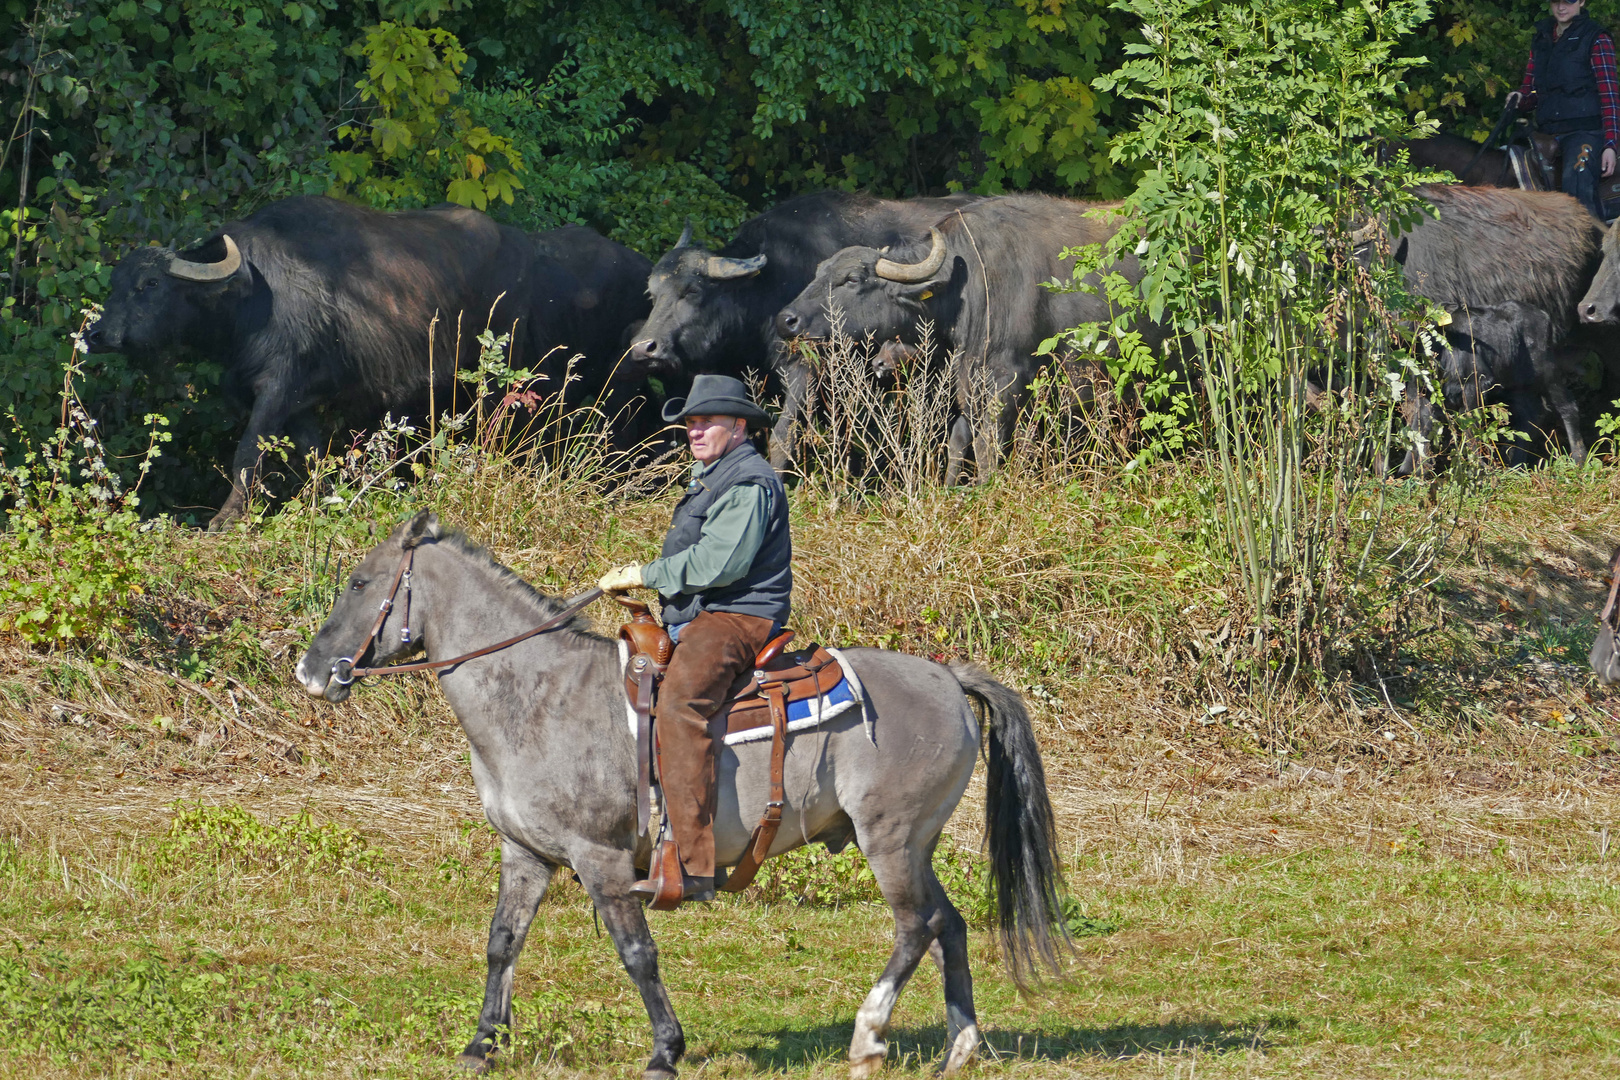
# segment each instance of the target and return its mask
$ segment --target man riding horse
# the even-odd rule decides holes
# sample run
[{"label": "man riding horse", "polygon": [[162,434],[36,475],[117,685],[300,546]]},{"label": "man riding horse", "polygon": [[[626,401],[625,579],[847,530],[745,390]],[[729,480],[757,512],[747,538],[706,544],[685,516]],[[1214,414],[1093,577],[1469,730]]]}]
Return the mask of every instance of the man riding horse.
[{"label": "man riding horse", "polygon": [[1620,138],[1620,83],[1617,79],[1614,42],[1606,30],[1584,13],[1585,0],[1551,0],[1549,17],[1538,22],[1521,86],[1507,96],[1507,107],[1534,112],[1539,130],[1557,137],[1562,164],[1560,188],[1587,206],[1600,220],[1604,217],[1598,196],[1598,176],[1606,178],[1615,172],[1617,142]]},{"label": "man riding horse", "polygon": [[[742,381],[723,375],[698,375],[687,398],[669,400],[662,413],[666,422],[684,421],[694,462],[686,493],[677,505],[658,559],[609,571],[598,582],[602,591],[614,594],[645,586],[660,593],[664,625],[676,645],[659,693],[657,719],[661,790],[683,873],[683,900],[709,900],[714,898],[716,774],[722,708],[735,681],[753,670],[756,654],[781,631],[790,614],[792,556],[786,492],[776,472],[749,441],[750,430],[768,426],[768,415],[751,400]],[[653,896],[658,890],[654,880],[635,883],[633,891]]]}]

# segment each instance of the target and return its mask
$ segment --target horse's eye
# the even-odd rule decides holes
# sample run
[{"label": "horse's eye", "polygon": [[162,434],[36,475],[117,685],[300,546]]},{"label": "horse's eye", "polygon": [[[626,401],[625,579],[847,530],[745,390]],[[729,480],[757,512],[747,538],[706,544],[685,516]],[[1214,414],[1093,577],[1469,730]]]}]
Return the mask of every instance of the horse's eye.
[{"label": "horse's eye", "polygon": [[367,586],[369,582],[365,579],[356,578],[351,583],[351,589],[356,592],[363,591]]}]

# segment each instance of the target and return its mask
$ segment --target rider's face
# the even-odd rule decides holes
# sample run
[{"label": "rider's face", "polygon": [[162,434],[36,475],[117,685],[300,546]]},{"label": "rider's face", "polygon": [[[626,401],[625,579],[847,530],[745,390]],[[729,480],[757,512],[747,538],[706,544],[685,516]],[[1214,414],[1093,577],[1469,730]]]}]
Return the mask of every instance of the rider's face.
[{"label": "rider's face", "polygon": [[1576,0],[1576,2],[1567,2],[1567,0],[1552,0],[1549,6],[1552,15],[1557,25],[1561,27],[1566,26],[1580,13],[1586,0]]},{"label": "rider's face", "polygon": [[711,464],[737,445],[746,437],[746,427],[741,418],[716,415],[690,415],[685,420],[690,448],[695,458],[705,464]]}]

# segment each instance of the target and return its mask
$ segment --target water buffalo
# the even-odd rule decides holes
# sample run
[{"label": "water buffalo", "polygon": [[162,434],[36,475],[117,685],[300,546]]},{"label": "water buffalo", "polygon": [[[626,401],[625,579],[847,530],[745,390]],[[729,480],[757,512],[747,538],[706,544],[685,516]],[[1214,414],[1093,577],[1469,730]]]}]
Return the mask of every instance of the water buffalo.
[{"label": "water buffalo", "polygon": [[[330,405],[348,422],[366,424],[382,414],[424,404],[431,380],[442,393],[453,386],[453,367],[477,357],[476,335],[487,326],[513,334],[511,358],[515,367],[538,359],[548,344],[536,331],[566,328],[560,312],[579,284],[559,261],[541,258],[527,235],[460,206],[388,214],[321,196],[282,200],[223,228],[191,249],[142,248],[116,265],[104,313],[86,336],[90,350],[144,355],[186,349],[224,362],[226,388],[251,404],[251,417],[231,463],[231,494],[209,525],[217,529],[240,516],[261,459],[260,440],[287,434],[300,454],[320,448],[323,434],[314,410]],[[436,313],[439,319],[430,370],[428,326]],[[454,356],[459,319],[461,352]]]},{"label": "water buffalo", "polygon": [[1599,682],[1604,685],[1614,685],[1620,682],[1620,547],[1616,547],[1609,562],[1609,590],[1605,605],[1600,614],[1598,630],[1589,659]]},{"label": "water buffalo", "polygon": [[[959,403],[965,412],[952,427],[946,481],[958,483],[970,446],[983,473],[1011,439],[1016,413],[1045,358],[1034,355],[1041,341],[1079,323],[1105,321],[1114,314],[1105,298],[1091,293],[1052,291],[1041,284],[1051,280],[1070,281],[1071,265],[1060,257],[1061,249],[1108,241],[1124,219],[1105,213],[1119,204],[1084,202],[1041,195],[1017,195],[988,200],[952,211],[929,230],[929,239],[888,253],[869,246],[851,246],[822,261],[813,280],[775,318],[781,337],[819,339],[831,334],[833,309],[839,310],[848,334],[916,344],[924,322],[933,322],[943,352],[961,351]],[[967,419],[976,380],[988,374],[996,399],[989,424],[976,424]],[[1132,255],[1110,268],[1135,283],[1142,270]],[[1162,335],[1156,326],[1139,326],[1150,344],[1157,345]]]},{"label": "water buffalo", "polygon": [[[1556,346],[1553,321],[1544,310],[1521,301],[1462,310],[1444,330],[1445,345],[1440,354],[1444,407],[1450,413],[1476,410],[1488,400],[1501,400],[1508,406],[1510,427],[1528,437],[1510,442],[1505,456],[1511,465],[1530,464],[1534,450],[1532,442],[1546,429],[1549,410],[1563,427],[1573,457],[1580,462],[1586,454],[1579,404],[1571,389],[1577,381],[1585,350],[1567,345]],[[1410,424],[1428,441],[1434,417],[1432,406],[1419,398]],[[1410,454],[1397,475],[1411,474],[1420,455]]]},{"label": "water buffalo", "polygon": [[1620,322],[1620,221],[1606,231],[1601,240],[1601,260],[1597,270],[1578,305],[1577,312],[1581,323],[1610,326]]},{"label": "water buffalo", "polygon": [[[1436,209],[1438,217],[1424,216],[1404,232],[1381,238],[1379,226],[1363,231],[1363,239],[1388,245],[1389,254],[1402,268],[1407,289],[1442,305],[1462,328],[1470,314],[1497,310],[1483,317],[1495,350],[1505,356],[1523,348],[1532,351],[1523,360],[1531,373],[1500,384],[1527,387],[1538,379],[1571,435],[1570,450],[1577,460],[1585,458],[1578,407],[1570,382],[1573,356],[1596,350],[1612,367],[1611,346],[1599,336],[1576,333],[1576,304],[1598,270],[1602,229],[1578,201],[1562,193],[1434,184],[1417,187],[1417,194]],[[1503,320],[1533,310],[1545,314],[1546,324],[1508,329]],[[1453,358],[1461,372],[1476,361]],[[1522,433],[1534,440],[1541,432],[1528,427]],[[1561,348],[1571,350],[1564,358],[1550,355]],[[1556,391],[1545,383],[1549,378],[1561,381]],[[1459,346],[1472,353],[1472,338]],[[1517,415],[1527,420],[1531,410],[1519,409]]]},{"label": "water buffalo", "polygon": [[584,226],[572,225],[530,234],[542,263],[551,260],[572,275],[573,288],[565,294],[535,297],[535,346],[551,350],[540,369],[559,386],[568,360],[581,353],[586,360],[575,366],[564,398],[571,406],[586,402],[597,403],[611,422],[613,445],[625,450],[661,427],[654,413],[644,407],[649,395],[645,374],[626,357],[631,331],[640,327],[651,309],[645,286],[653,264],[645,256]]},{"label": "water buffalo", "polygon": [[774,315],[813,278],[818,262],[852,244],[895,245],[922,234],[947,211],[975,202],[975,195],[890,201],[863,194],[828,191],[792,198],[744,223],[732,241],[715,253],[690,244],[690,227],[653,268],[647,286],[653,306],[629,356],[648,374],[715,372],[738,375],[751,368],[773,375],[783,395],[783,408],[774,432],[772,462],[784,469],[794,456],[794,428],[807,391],[808,370],[780,345],[773,326]]}]

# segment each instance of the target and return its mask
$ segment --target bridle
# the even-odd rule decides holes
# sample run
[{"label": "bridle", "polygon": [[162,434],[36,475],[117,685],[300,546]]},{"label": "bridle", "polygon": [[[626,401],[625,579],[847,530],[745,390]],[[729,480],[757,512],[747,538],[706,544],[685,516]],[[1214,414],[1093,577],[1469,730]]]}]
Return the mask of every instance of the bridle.
[{"label": "bridle", "polygon": [[410,625],[411,580],[416,548],[412,546],[406,550],[370,630],[352,653],[333,661],[330,674],[333,682],[346,687],[359,678],[447,668],[506,648],[545,632],[561,627],[604,594],[600,588],[593,588],[565,607],[563,611],[525,632],[477,650],[444,660],[415,662],[381,667],[356,667],[355,663],[378,639],[385,621],[393,609],[399,589],[404,588],[404,625],[401,630],[401,644],[409,645],[412,640]]}]

